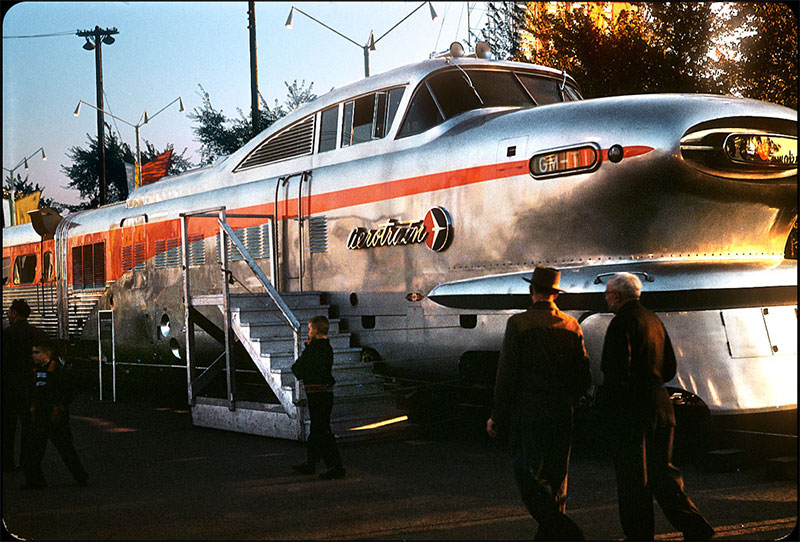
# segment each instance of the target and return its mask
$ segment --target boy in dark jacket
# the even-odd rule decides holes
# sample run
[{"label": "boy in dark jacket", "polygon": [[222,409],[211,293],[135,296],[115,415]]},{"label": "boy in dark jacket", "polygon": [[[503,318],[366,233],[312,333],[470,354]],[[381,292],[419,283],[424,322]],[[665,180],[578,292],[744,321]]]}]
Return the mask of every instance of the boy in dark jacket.
[{"label": "boy in dark jacket", "polygon": [[84,469],[73,445],[73,439],[70,431],[68,405],[72,398],[73,391],[68,380],[68,376],[56,355],[56,345],[48,339],[35,341],[32,351],[33,364],[33,386],[30,397],[30,408],[23,425],[23,444],[22,465],[26,480],[25,489],[42,488],[46,486],[41,467],[48,439],[53,443],[78,485],[85,486],[89,475]]},{"label": "boy in dark jacket", "polygon": [[316,316],[308,322],[309,332],[304,351],[291,368],[296,378],[303,381],[307,397],[310,422],[310,434],[307,441],[308,451],[307,462],[292,467],[297,472],[303,474],[315,474],[316,464],[321,458],[325,463],[327,470],[319,475],[323,479],[339,479],[346,475],[330,424],[330,420],[333,404],[333,388],[335,381],[332,375],[333,351],[328,340],[329,322],[325,316]]}]

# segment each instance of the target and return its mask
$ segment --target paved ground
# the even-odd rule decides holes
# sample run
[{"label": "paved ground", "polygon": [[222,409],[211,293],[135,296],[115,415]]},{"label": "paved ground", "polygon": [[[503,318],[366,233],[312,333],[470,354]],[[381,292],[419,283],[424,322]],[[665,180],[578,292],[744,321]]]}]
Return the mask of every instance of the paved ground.
[{"label": "paved ground", "polygon": [[[342,454],[348,471],[346,480],[325,481],[293,474],[289,466],[304,459],[304,444],[194,427],[185,408],[149,403],[107,403],[81,399],[73,405],[73,427],[78,451],[92,476],[88,487],[76,487],[51,445],[43,465],[50,487],[39,491],[21,491],[22,473],[12,473],[2,478],[2,508],[4,527],[19,538],[44,540],[158,540],[331,539],[532,539],[537,523],[526,514],[514,487],[504,444],[487,439],[474,421],[448,431],[429,432],[400,440],[342,445]],[[727,473],[709,473],[691,464],[681,465],[690,495],[720,533],[719,539],[770,540],[789,534],[797,524],[797,481],[768,479],[762,464]],[[584,529],[588,540],[621,539],[613,474],[610,464],[587,443],[575,450],[571,467],[569,513]],[[657,539],[676,540],[680,538],[657,510]]]}]

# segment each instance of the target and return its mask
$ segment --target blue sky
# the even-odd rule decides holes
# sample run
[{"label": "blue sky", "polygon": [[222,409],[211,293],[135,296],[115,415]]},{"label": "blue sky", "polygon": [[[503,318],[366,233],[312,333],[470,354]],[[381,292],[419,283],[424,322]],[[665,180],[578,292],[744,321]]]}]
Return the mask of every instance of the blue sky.
[{"label": "blue sky", "polygon": [[[69,163],[68,148],[88,146],[87,134],[96,137],[96,111],[83,105],[79,118],[72,115],[80,99],[96,106],[94,51],[83,50],[84,39],[75,35],[77,30],[117,27],[116,43],[102,46],[105,110],[136,125],[145,109],[151,116],[180,95],[188,112],[201,105],[199,84],[209,93],[214,107],[229,117],[238,117],[237,107],[249,115],[250,99],[249,43],[247,1],[226,2],[20,2],[3,15],[3,167],[10,169],[41,146],[46,150],[47,162],[36,156],[29,160],[29,179],[45,187],[44,195],[69,204],[80,200],[77,191],[65,190],[68,180],[60,168]],[[293,3],[255,2],[259,92],[271,104],[286,97],[285,81],[314,82],[313,91],[318,95],[363,77],[363,50],[296,11],[292,30],[283,27]],[[486,13],[479,2],[432,2],[440,18],[432,22],[428,5],[421,8],[377,43],[377,50],[370,54],[370,72],[374,74],[427,58],[431,52],[445,51],[453,40],[467,40],[467,6],[473,6],[469,19],[472,28],[484,26]],[[416,8],[422,2],[296,2],[298,8],[359,43],[366,43],[372,30],[377,39]],[[175,103],[139,129],[143,147],[146,139],[160,149],[172,142],[178,154],[187,147],[186,157],[198,164],[199,146],[192,133],[193,124]],[[106,118],[135,153],[135,131],[131,126]],[[63,33],[67,35],[24,38],[15,37]],[[23,167],[16,172],[26,176]]]}]

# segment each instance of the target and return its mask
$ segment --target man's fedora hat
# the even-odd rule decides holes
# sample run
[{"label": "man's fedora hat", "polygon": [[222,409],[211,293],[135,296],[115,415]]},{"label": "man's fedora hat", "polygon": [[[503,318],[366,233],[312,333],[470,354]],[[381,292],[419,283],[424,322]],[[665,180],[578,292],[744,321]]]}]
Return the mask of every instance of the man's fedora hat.
[{"label": "man's fedora hat", "polygon": [[559,288],[560,276],[561,272],[555,269],[541,266],[537,266],[532,274],[530,279],[523,277],[525,281],[532,284],[537,291],[544,292],[548,291],[566,293],[566,291]]}]

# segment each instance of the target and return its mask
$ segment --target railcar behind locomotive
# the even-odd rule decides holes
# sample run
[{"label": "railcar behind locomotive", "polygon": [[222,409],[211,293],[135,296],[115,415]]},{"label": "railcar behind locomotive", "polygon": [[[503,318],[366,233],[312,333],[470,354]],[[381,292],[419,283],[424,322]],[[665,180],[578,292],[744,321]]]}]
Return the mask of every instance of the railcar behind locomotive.
[{"label": "railcar behind locomotive", "polygon": [[[561,307],[581,320],[596,382],[600,383],[599,354],[610,315],[601,298],[607,276],[616,271],[636,272],[644,281],[644,302],[661,316],[673,339],[681,368],[671,385],[676,394],[702,401],[714,415],[797,408],[797,262],[784,259],[784,245],[797,216],[797,113],[779,105],[727,96],[662,94],[583,99],[575,81],[564,72],[524,63],[449,57],[431,59],[373,76],[332,91],[290,113],[233,154],[208,167],[135,189],[126,201],[64,217],[51,239],[43,240],[28,224],[4,230],[4,306],[16,297],[27,297],[39,322],[64,340],[96,342],[98,310],[114,310],[118,360],[179,374],[186,361],[182,259],[192,274],[193,286],[211,294],[224,286],[219,263],[224,260],[233,291],[257,286],[244,275],[243,256],[232,248],[223,258],[216,221],[203,217],[182,218],[209,208],[222,208],[245,249],[282,292],[324,291],[328,310],[352,336],[353,346],[377,352],[388,366],[412,374],[456,374],[465,353],[498,351],[508,315],[528,305],[526,277],[538,263],[562,269]],[[201,332],[196,354],[210,364],[219,348]]]}]

